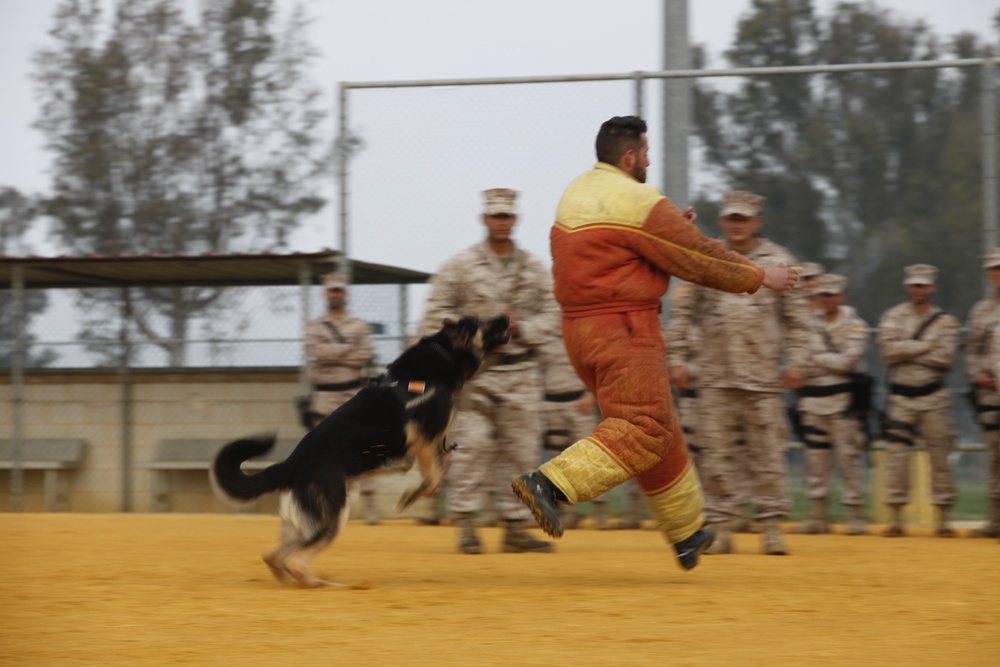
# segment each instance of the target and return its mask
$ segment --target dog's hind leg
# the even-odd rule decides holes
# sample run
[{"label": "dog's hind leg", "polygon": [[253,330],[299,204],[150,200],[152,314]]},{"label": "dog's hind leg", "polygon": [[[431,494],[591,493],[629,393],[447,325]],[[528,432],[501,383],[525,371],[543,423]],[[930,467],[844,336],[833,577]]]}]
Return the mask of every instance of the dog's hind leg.
[{"label": "dog's hind leg", "polygon": [[[322,518],[308,517],[305,512],[298,511],[298,525],[302,527],[303,539],[294,544],[291,552],[284,559],[283,566],[284,572],[295,580],[303,587],[312,588],[327,586],[343,586],[343,584],[326,581],[315,576],[310,569],[310,563],[317,555],[329,547],[345,526],[348,518],[348,504],[344,502],[337,511],[330,507]],[[294,500],[290,505],[295,506]]]},{"label": "dog's hind leg", "polygon": [[324,550],[333,542],[334,535],[318,537],[310,543],[299,548],[285,560],[285,571],[298,582],[300,586],[307,588],[315,588],[327,586],[343,586],[343,584],[326,581],[315,576],[310,569],[310,564],[313,558]]},{"label": "dog's hind leg", "polygon": [[279,500],[279,506],[282,517],[279,544],[263,555],[263,560],[277,580],[283,583],[291,583],[296,580],[288,570],[286,562],[305,543],[305,537],[297,527],[287,517],[285,512],[286,506],[290,501],[290,494],[282,494]]}]

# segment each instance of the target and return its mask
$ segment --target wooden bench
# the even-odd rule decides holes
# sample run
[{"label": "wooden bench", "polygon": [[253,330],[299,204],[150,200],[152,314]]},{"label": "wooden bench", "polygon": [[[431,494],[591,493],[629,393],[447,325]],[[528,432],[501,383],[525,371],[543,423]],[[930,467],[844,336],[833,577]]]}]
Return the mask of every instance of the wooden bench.
[{"label": "wooden bench", "polygon": [[[150,510],[154,512],[168,512],[171,507],[171,471],[207,471],[218,452],[227,441],[215,439],[165,439],[158,442],[153,458],[142,467],[153,470]],[[260,470],[287,457],[298,443],[299,439],[279,439],[272,450],[265,456],[252,459],[243,464],[243,469],[249,471]],[[204,481],[208,483],[207,473]]]},{"label": "wooden bench", "polygon": [[[42,470],[44,474],[45,507],[47,511],[68,511],[68,480],[66,475],[60,475],[61,471],[79,467],[83,459],[87,442],[81,439],[22,439],[17,465],[21,470]],[[0,439],[0,469],[14,470],[15,466],[13,439]]]}]

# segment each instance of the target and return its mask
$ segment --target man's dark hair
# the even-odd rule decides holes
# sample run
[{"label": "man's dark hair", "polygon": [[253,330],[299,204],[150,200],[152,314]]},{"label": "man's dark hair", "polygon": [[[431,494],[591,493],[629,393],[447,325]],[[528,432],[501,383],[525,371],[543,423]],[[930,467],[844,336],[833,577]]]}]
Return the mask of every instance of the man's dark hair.
[{"label": "man's dark hair", "polygon": [[618,163],[624,154],[629,150],[637,151],[642,147],[641,135],[647,133],[647,124],[643,119],[637,116],[616,116],[604,122],[599,131],[596,141],[596,153],[598,161],[614,165]]}]

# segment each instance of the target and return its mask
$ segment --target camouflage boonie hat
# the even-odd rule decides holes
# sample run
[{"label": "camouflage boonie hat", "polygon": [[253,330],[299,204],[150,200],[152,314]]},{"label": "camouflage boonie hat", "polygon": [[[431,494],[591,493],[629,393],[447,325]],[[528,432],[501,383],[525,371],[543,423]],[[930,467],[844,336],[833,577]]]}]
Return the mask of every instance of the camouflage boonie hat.
[{"label": "camouflage boonie hat", "polygon": [[333,272],[323,275],[321,279],[325,289],[342,289],[346,290],[348,285],[346,277],[343,273],[337,272]]},{"label": "camouflage boonie hat", "polygon": [[504,188],[496,188],[483,191],[485,206],[484,213],[491,216],[502,215],[516,215],[515,201],[518,193],[516,191]]},{"label": "camouflage boonie hat", "polygon": [[995,247],[988,250],[983,257],[983,268],[988,269],[1000,267],[1000,247]]},{"label": "camouflage boonie hat", "polygon": [[819,276],[815,288],[815,293],[819,294],[840,295],[844,293],[848,283],[848,279],[844,276],[831,273],[826,273]]},{"label": "camouflage boonie hat", "polygon": [[916,264],[905,267],[904,272],[905,275],[903,285],[934,285],[937,281],[938,269],[932,265],[924,264]]},{"label": "camouflage boonie hat", "polygon": [[723,198],[723,205],[719,215],[723,217],[736,214],[748,217],[755,217],[759,215],[765,201],[765,197],[746,191],[737,191],[728,191]]},{"label": "camouflage boonie hat", "polygon": [[825,267],[819,263],[811,262],[804,262],[801,266],[801,270],[799,270],[799,277],[804,280],[806,279],[815,278],[825,273]]}]

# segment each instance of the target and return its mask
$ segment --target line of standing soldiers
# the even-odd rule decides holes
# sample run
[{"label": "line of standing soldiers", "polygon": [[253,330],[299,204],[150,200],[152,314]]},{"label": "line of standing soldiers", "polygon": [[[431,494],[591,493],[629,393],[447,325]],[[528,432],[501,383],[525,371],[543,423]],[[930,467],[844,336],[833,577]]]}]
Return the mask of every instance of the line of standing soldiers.
[{"label": "line of standing soldiers", "polygon": [[[796,528],[796,532],[815,534],[830,532],[828,505],[833,467],[838,468],[843,484],[841,499],[848,516],[845,533],[855,535],[865,533],[863,456],[872,436],[868,413],[873,413],[874,378],[865,371],[870,328],[846,302],[847,278],[825,272],[819,264],[806,263],[800,273],[808,306],[805,335],[795,334],[799,319],[772,307],[786,326],[785,362],[802,368],[803,382],[796,388],[797,402],[789,411],[790,420],[805,447],[806,489],[810,504],[808,517]],[[891,514],[884,536],[905,536],[903,508],[910,502],[912,453],[918,440],[924,442],[930,465],[931,501],[936,510],[935,534],[944,538],[956,535],[948,518],[956,493],[948,458],[955,446],[950,393],[945,381],[960,350],[959,321],[932,303],[939,270],[925,263],[905,267],[903,284],[909,299],[885,311],[879,320],[875,342],[887,368],[885,405],[877,428],[886,445],[886,504]],[[741,381],[752,382],[763,366],[753,358],[760,350],[724,347],[730,358],[721,361],[743,371],[718,373],[719,359],[704,358],[721,349],[696,342],[708,320],[691,314],[707,307],[699,295],[685,286],[675,294],[670,327],[664,332],[675,364],[690,370],[689,386],[677,392],[682,418],[705,483],[709,517],[721,528],[714,553],[732,552],[728,533],[735,529],[739,508],[753,499],[757,504],[757,520],[782,512],[782,496],[775,498],[774,467],[747,445],[740,429],[760,433],[762,428],[753,418],[741,420],[739,411],[725,412],[701,405],[705,392],[693,389],[702,383],[692,377],[700,366],[708,366],[707,385],[733,385]],[[978,537],[1000,537],[1000,394],[997,387],[1000,336],[993,335],[1000,320],[1000,247],[985,254],[983,266],[995,291],[975,304],[969,313],[964,351],[970,390],[987,453],[989,521],[971,534]],[[709,448],[722,446],[723,455],[705,455],[704,430],[717,430],[721,419],[723,437],[709,437]],[[765,537],[763,553],[787,552],[787,548]],[[783,438],[770,437],[776,450],[783,449]],[[765,501],[763,513],[759,505],[762,490]],[[780,429],[786,419],[776,417]],[[734,327],[749,326],[752,319]],[[754,321],[761,322],[759,309]]]}]

